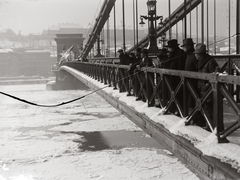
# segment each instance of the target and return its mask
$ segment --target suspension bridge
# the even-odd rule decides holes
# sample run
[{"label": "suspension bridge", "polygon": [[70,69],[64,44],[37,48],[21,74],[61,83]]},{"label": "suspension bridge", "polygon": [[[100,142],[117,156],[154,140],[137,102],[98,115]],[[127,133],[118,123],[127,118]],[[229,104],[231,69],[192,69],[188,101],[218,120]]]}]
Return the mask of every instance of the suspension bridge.
[{"label": "suspension bridge", "polygon": [[[60,83],[62,77],[67,75],[80,81],[92,89],[92,93],[97,93],[146,132],[172,152],[194,172],[204,179],[240,179],[240,160],[238,156],[239,149],[240,121],[239,91],[240,83],[240,45],[240,2],[236,0],[225,1],[207,0],[184,0],[177,6],[170,0],[162,2],[153,0],[143,1],[133,0],[132,10],[133,18],[133,42],[132,47],[126,49],[125,24],[125,1],[121,1],[121,5],[123,23],[122,32],[122,46],[117,48],[116,33],[116,0],[104,0],[102,6],[84,46],[78,59],[62,63],[53,71],[56,75],[56,83]],[[117,50],[121,48],[128,53],[135,52],[137,48],[148,48],[152,59],[156,61],[158,53],[165,45],[165,41],[175,39],[181,44],[184,38],[191,38],[197,43],[203,43],[207,45],[209,52],[216,60],[220,68],[220,72],[211,74],[167,69],[154,67],[144,67],[140,70],[144,73],[144,78],[140,77],[140,73],[129,74],[129,65],[120,65]],[[108,33],[109,23],[112,17],[114,27],[113,44],[109,43],[110,34],[105,35],[108,49],[115,49],[111,52],[101,52],[100,43],[101,33]],[[211,85],[204,95],[199,97],[192,83],[192,79],[208,81]],[[140,40],[138,36],[139,17],[142,22],[145,18],[148,23],[148,34]],[[209,131],[190,123],[200,113],[202,118],[210,127]],[[131,76],[140,84],[139,91],[144,97],[145,101],[136,101]],[[213,102],[213,114],[211,118],[207,113],[203,106],[211,95]],[[138,6],[141,2],[146,4],[146,16],[138,14]],[[165,17],[157,15],[164,3],[167,5],[168,13]],[[195,106],[191,110],[187,102],[189,95],[193,97]],[[178,116],[169,113],[170,106],[176,106]],[[171,84],[170,77],[179,77],[179,83],[175,85]],[[225,19],[219,19],[223,6],[225,10]],[[183,104],[178,101],[179,96],[183,97]],[[97,56],[93,53],[97,46]],[[221,124],[225,125],[222,131]],[[224,48],[220,46],[224,42]]]}]

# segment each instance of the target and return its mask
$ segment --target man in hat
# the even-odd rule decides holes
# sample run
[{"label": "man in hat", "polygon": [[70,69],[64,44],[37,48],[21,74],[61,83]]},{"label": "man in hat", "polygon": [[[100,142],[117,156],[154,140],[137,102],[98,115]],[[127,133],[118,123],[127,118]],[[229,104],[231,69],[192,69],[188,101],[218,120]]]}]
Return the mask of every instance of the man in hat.
[{"label": "man in hat", "polygon": [[[183,44],[181,46],[186,53],[187,55],[185,66],[185,70],[188,71],[193,71],[197,72],[198,70],[197,64],[198,64],[197,60],[194,53],[195,49],[194,48],[194,44],[195,44],[192,39],[193,38],[187,38],[183,40]],[[192,93],[188,93],[191,95],[188,97],[188,101],[187,101],[189,109],[193,110],[192,109],[194,108],[195,104],[194,100],[191,94]],[[197,81],[196,79],[190,79],[189,81],[191,84],[193,88],[196,92],[198,92]]]},{"label": "man in hat", "polygon": [[[180,50],[179,45],[177,39],[173,39],[166,42],[168,43],[166,47],[168,48],[169,54],[168,64],[169,69],[176,70],[184,70],[185,68],[186,57],[186,53],[181,49]],[[172,87],[174,91],[178,85],[180,81],[180,78],[176,76],[170,76],[169,79]],[[181,106],[183,107],[183,93],[182,88],[178,91],[177,98]],[[175,105],[173,103],[171,107],[170,105],[170,112],[176,114],[174,115],[179,115],[179,113]]]},{"label": "man in hat", "polygon": [[120,61],[119,64],[124,65],[128,65],[129,64],[128,61],[128,54],[127,54],[122,50],[124,49],[120,49],[118,50],[119,56]]},{"label": "man in hat", "polygon": [[[130,63],[130,67],[129,71],[131,75],[133,90],[134,95],[137,96],[137,92],[140,88],[140,84],[138,80],[136,75],[138,70],[136,68],[138,64],[139,66],[141,59],[141,48],[137,48],[136,51],[135,55],[133,56],[133,53],[131,56],[131,52],[129,55],[130,59],[131,62],[132,61],[132,63]],[[134,57],[132,60],[131,59],[131,57]]]},{"label": "man in hat", "polygon": [[[194,53],[198,62],[198,72],[205,73],[213,73],[219,71],[220,68],[219,67],[215,59],[207,53],[207,49],[205,44],[200,43],[196,45],[195,49],[196,49]],[[213,121],[213,99],[212,94],[205,102],[203,105],[203,107],[207,115],[210,119],[209,118],[210,122],[209,123],[213,126],[214,126]],[[200,94],[201,97],[203,97],[211,86],[211,84],[209,81],[205,80],[198,80],[198,87]],[[224,127],[223,122],[219,122],[219,132],[223,131],[224,129]],[[208,128],[208,123],[204,122],[202,122],[205,129],[210,130],[209,126]]]},{"label": "man in hat", "polygon": [[186,56],[185,52],[181,49],[180,50],[179,45],[177,39],[173,39],[166,42],[168,43],[166,47],[168,48],[169,56],[169,69],[180,70],[184,70],[185,68]]},{"label": "man in hat", "polygon": [[181,46],[186,53],[187,54],[185,66],[185,70],[188,71],[197,71],[197,60],[194,53],[195,49],[194,48],[194,44],[195,44],[192,39],[193,38],[187,38],[183,40],[183,44]]}]

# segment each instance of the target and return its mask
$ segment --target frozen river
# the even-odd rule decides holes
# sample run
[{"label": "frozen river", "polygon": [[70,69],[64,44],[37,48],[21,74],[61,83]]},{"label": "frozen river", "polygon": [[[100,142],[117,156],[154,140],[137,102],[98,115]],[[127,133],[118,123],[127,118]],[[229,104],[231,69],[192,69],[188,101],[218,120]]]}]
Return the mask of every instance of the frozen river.
[{"label": "frozen river", "polygon": [[[115,109],[96,94],[92,94],[76,102],[58,107],[52,108],[45,108],[29,105],[2,95],[0,95],[0,169],[0,180],[127,180],[155,180],[159,179],[170,180],[176,180],[180,179],[189,180],[195,180],[199,178],[190,171],[175,157],[124,116]],[[4,92],[35,103],[48,105],[57,104],[76,98],[89,93],[89,91],[45,91],[46,85],[15,85],[11,86],[0,86],[0,91]]]}]

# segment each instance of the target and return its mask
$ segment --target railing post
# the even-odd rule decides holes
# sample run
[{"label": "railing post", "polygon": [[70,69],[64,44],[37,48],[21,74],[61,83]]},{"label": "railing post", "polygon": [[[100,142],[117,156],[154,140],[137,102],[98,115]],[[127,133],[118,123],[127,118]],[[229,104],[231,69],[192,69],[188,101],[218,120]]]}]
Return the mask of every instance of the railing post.
[{"label": "railing post", "polygon": [[183,82],[183,116],[186,117],[188,116],[189,107],[187,106],[189,106],[188,103],[189,93],[186,83],[186,79],[183,75],[183,77],[181,77]]},{"label": "railing post", "polygon": [[125,81],[127,89],[127,93],[128,92],[127,96],[131,96],[131,79],[129,71],[125,70]]},{"label": "railing post", "polygon": [[99,64],[97,68],[98,68],[98,72],[97,77],[98,75],[98,81],[102,82],[101,81],[101,65]]},{"label": "railing post", "polygon": [[103,66],[103,74],[104,82],[105,86],[107,83],[107,75],[108,71],[106,66]]},{"label": "railing post", "polygon": [[117,88],[117,68],[113,67],[115,68],[112,68],[112,80],[114,88],[115,91]]},{"label": "railing post", "polygon": [[111,67],[108,66],[107,69],[107,80],[110,88],[112,86],[111,75]]},{"label": "railing post", "polygon": [[97,80],[98,80],[98,69],[96,64],[94,64],[94,79]]},{"label": "railing post", "polygon": [[104,73],[103,68],[104,68],[101,64],[100,67],[100,79],[101,81],[99,82],[104,83],[104,76],[103,78]]},{"label": "railing post", "polygon": [[220,82],[219,84],[217,77],[218,79],[218,74],[216,74],[215,81],[210,83],[212,84],[213,99],[213,128],[217,127],[217,135],[219,143],[220,141],[220,131],[221,133],[224,129],[223,118],[223,95],[221,94],[220,87]]},{"label": "railing post", "polygon": [[[236,85],[236,102],[239,103],[240,103],[240,86],[238,85]],[[237,71],[237,76],[240,76],[240,73],[238,72]]]},{"label": "railing post", "polygon": [[125,79],[124,78],[125,74],[124,69],[120,68],[118,68],[118,76],[117,81],[118,79],[118,84],[119,92],[125,92],[126,90],[124,84]]},{"label": "railing post", "polygon": [[146,90],[148,103],[148,107],[151,107],[155,105],[155,94],[152,100],[151,98],[153,93],[153,88],[151,82],[151,81],[154,82],[154,73],[150,72],[147,72],[146,75],[147,75],[146,80]]},{"label": "railing post", "polygon": [[[232,66],[232,61],[230,55],[228,58],[228,74],[230,75],[234,75],[233,69]],[[232,84],[228,84],[229,92],[230,92],[232,96],[234,96],[233,85]]]},{"label": "railing post", "polygon": [[168,97],[167,92],[167,88],[164,78],[165,80],[165,75],[163,74],[161,74],[162,82],[162,87],[161,85],[162,91],[162,103],[164,107],[167,105],[168,98],[166,97]]}]

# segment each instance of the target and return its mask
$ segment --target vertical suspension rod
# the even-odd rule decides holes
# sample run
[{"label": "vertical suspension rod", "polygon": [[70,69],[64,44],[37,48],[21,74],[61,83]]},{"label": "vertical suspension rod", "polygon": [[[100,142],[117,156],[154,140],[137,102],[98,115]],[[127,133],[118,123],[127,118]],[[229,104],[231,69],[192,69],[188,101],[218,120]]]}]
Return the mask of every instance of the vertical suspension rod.
[{"label": "vertical suspension rod", "polygon": [[117,57],[116,48],[116,12],[115,3],[113,9],[114,7],[114,51],[115,57]]},{"label": "vertical suspension rod", "polygon": [[126,50],[125,43],[125,5],[124,0],[122,0],[122,15],[123,21],[122,19],[123,25],[123,46],[124,52]]}]

